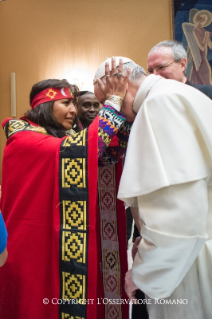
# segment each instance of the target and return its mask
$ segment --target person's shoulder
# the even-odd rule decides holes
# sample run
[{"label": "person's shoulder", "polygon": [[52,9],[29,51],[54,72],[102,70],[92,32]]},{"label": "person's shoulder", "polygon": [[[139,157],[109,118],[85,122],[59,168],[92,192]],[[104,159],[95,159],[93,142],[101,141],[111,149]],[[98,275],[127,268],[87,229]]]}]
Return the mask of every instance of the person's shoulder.
[{"label": "person's shoulder", "polygon": [[167,79],[166,80],[166,85],[164,85],[163,89],[163,93],[167,96],[174,95],[172,94],[177,95],[184,98],[189,99],[194,97],[200,99],[204,99],[204,95],[212,99],[212,85],[200,85],[194,84],[189,81],[186,82],[187,85],[181,82],[175,80]]},{"label": "person's shoulder", "polygon": [[28,131],[30,131],[40,133],[47,135],[47,134],[46,130],[42,127],[38,126],[38,125],[31,122],[24,118],[19,119],[9,118],[8,118],[3,121],[2,126],[5,132],[5,134],[7,138],[8,139],[15,134],[19,132]]},{"label": "person's shoulder", "polygon": [[[156,104],[158,109],[153,112],[158,113],[161,108],[164,110],[174,106],[176,111],[178,111],[186,108],[192,104],[198,104],[203,103],[208,101],[208,97],[194,87],[190,86],[178,81],[170,79],[166,79],[163,81],[159,81],[157,87],[151,89],[147,97],[146,101],[149,106],[151,105],[155,106]],[[152,89],[152,94],[151,92]]]},{"label": "person's shoulder", "polygon": [[212,99],[212,85],[201,85],[195,84],[189,81],[187,81],[186,84],[193,87],[197,89],[206,95],[211,99]]},{"label": "person's shoulder", "polygon": [[16,119],[9,117],[5,119],[2,123],[2,127],[3,129],[9,125],[12,124],[13,126],[16,122],[17,125],[23,125],[23,123],[24,121],[20,119]]},{"label": "person's shoulder", "polygon": [[[157,96],[163,98],[174,95],[180,95],[184,93],[185,89],[185,85],[182,83],[178,81],[171,79],[163,79],[157,83],[157,85],[151,89],[150,88],[150,92],[152,91],[156,98]],[[152,95],[151,93],[150,98]]]},{"label": "person's shoulder", "polygon": [[23,120],[19,119],[9,118],[7,118],[3,121],[2,126],[5,132],[7,139],[14,134],[25,129],[29,126],[29,123]]}]

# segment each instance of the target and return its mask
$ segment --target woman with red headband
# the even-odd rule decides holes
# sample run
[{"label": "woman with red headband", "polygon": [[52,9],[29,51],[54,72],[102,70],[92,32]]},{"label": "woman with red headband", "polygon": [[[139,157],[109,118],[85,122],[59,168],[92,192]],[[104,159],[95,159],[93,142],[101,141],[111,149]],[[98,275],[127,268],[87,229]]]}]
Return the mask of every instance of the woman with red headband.
[{"label": "woman with red headband", "polygon": [[[1,210],[8,230],[8,260],[0,272],[0,318],[33,319],[85,318],[89,319],[103,318],[108,311],[115,311],[119,304],[111,304],[104,297],[105,291],[111,291],[111,297],[118,296],[117,300],[126,296],[122,294],[124,290],[122,284],[127,267],[126,262],[126,245],[125,212],[121,203],[116,203],[117,180],[107,170],[107,166],[118,162],[125,152],[131,125],[126,119],[131,110],[123,109],[122,114],[109,104],[102,107],[98,116],[89,128],[77,133],[70,132],[76,113],[75,102],[78,88],[70,85],[66,80],[45,80],[34,85],[30,95],[31,110],[21,119],[6,119],[3,124],[7,140],[3,161]],[[111,87],[112,94],[116,95],[121,90],[125,96],[128,73],[125,78],[117,77],[116,87]],[[123,212],[118,225],[115,215],[117,206]],[[107,261],[107,266],[103,277],[101,265]],[[98,195],[97,191],[97,178],[101,187]],[[98,166],[102,166],[101,175],[98,177]],[[128,311],[124,311],[123,318],[128,318]],[[122,252],[118,247],[122,241]],[[107,79],[109,85],[109,75]]]},{"label": "woman with red headband", "polygon": [[73,123],[76,119],[76,100],[78,89],[75,85],[70,85],[67,80],[63,80],[49,79],[51,80],[46,80],[36,83],[33,87],[30,94],[30,104],[32,109],[25,114],[25,118],[37,124],[42,127],[46,130],[48,134],[57,137],[63,137],[68,135],[70,129],[72,129]]}]

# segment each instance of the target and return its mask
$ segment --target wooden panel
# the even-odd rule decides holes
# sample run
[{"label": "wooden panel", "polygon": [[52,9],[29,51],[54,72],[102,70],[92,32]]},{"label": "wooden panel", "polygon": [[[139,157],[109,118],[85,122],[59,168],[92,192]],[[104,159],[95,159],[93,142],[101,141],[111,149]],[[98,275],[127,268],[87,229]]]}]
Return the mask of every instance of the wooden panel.
[{"label": "wooden panel", "polygon": [[[0,34],[1,43],[0,60],[0,122],[10,115],[10,72],[16,72],[17,102],[17,117],[22,116],[29,107],[29,93],[33,84],[41,80],[49,78],[60,78],[67,77],[68,79],[80,76],[88,77],[89,81],[88,85],[91,85],[94,73],[99,64],[107,57],[114,55],[120,55],[129,57],[146,69],[146,57],[150,48],[160,41],[172,38],[171,21],[171,11],[170,0],[50,0],[7,0],[0,3],[0,19],[1,23]],[[2,158],[3,148],[6,140],[2,129],[0,135],[0,158]]]}]

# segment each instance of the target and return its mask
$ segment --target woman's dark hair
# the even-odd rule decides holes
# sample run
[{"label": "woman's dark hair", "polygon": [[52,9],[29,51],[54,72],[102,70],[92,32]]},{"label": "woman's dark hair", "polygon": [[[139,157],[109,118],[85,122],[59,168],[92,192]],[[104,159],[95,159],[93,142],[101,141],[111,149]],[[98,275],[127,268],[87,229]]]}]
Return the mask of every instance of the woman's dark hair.
[{"label": "woman's dark hair", "polygon": [[[27,111],[24,117],[37,124],[45,128],[48,134],[56,137],[60,137],[66,136],[66,132],[63,126],[57,122],[53,115],[53,107],[54,101],[50,101],[48,102],[42,103],[36,106],[34,109]],[[47,79],[49,80],[44,80],[37,83],[32,87],[30,94],[30,106],[34,97],[40,92],[48,88],[61,88],[70,87],[73,97],[73,102],[76,107],[77,99],[79,94],[79,90],[76,85],[72,85],[65,79],[61,80],[55,79]],[[74,129],[74,130],[79,132],[80,128],[77,124]],[[75,123],[79,123],[76,120]]]}]

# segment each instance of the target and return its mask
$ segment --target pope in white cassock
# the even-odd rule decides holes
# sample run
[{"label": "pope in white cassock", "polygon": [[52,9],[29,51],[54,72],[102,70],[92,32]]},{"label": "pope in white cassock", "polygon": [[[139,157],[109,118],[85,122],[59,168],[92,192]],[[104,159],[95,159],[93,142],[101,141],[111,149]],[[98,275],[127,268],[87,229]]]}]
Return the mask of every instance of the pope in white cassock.
[{"label": "pope in white cassock", "polygon": [[[126,94],[123,96],[114,88],[116,84],[116,77],[122,77],[121,73],[108,73],[110,66],[103,61],[96,73],[94,80],[94,91],[97,98],[102,102],[111,94],[121,96],[125,105],[133,105],[133,110],[137,113],[130,135],[125,163],[118,194],[118,198],[124,201],[128,206],[135,207],[133,211],[140,229],[141,238],[131,271],[126,274],[126,290],[129,297],[133,298],[135,289],[141,289],[149,300],[147,305],[150,319],[212,319],[212,163],[212,101],[206,96],[194,88],[173,80],[168,80],[156,75],[146,76],[144,70],[129,59],[125,58],[120,59],[114,58],[116,66],[124,62],[123,75],[130,66],[131,71],[126,86]],[[109,104],[115,108],[120,109],[119,101],[109,98]]]}]

